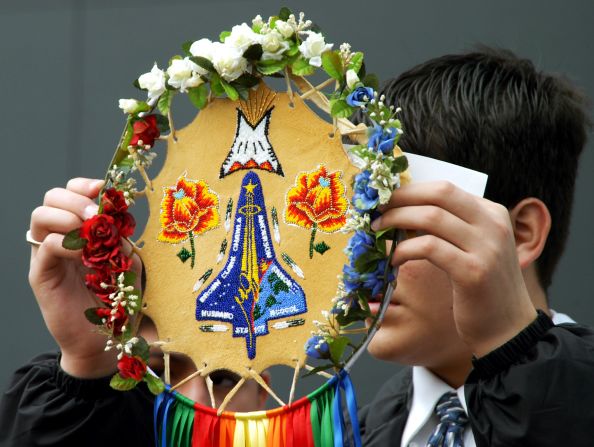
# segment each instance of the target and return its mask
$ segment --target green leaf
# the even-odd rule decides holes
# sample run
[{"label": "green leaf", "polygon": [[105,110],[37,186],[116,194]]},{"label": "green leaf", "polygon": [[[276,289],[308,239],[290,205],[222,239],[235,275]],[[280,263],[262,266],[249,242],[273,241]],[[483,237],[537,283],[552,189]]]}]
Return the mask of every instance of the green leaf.
[{"label": "green leaf", "polygon": [[313,74],[315,71],[315,67],[311,66],[307,60],[302,57],[300,57],[292,64],[291,69],[294,74],[300,76],[307,76]]},{"label": "green leaf", "polygon": [[191,254],[185,247],[181,247],[183,248],[177,253],[178,258],[184,263],[190,258],[191,258]]},{"label": "green leaf", "polygon": [[386,254],[386,240],[384,239],[376,239],[375,242],[375,246],[376,250],[380,252],[385,256]]},{"label": "green leaf", "polygon": [[388,228],[386,229],[380,230],[376,232],[375,231],[375,236],[376,240],[394,240],[396,235],[395,234],[395,229],[393,228]]},{"label": "green leaf", "polygon": [[282,7],[278,15],[279,18],[284,21],[287,21],[292,13],[292,12],[289,8],[285,7]]},{"label": "green leaf", "polygon": [[291,41],[289,49],[287,50],[285,54],[289,56],[294,56],[298,54],[299,52],[299,44],[298,46],[296,42]]},{"label": "green leaf", "polygon": [[104,324],[101,318],[97,315],[96,310],[100,308],[98,307],[92,307],[94,308],[89,308],[84,311],[85,316],[87,320],[91,323],[95,325],[102,325]]},{"label": "green leaf", "polygon": [[169,121],[167,117],[159,114],[155,114],[154,116],[157,122],[157,126],[159,130],[160,133],[164,133],[169,131]]},{"label": "green leaf", "polygon": [[148,362],[149,356],[149,346],[146,340],[142,337],[138,335],[138,340],[133,346],[131,351],[133,356],[141,357],[145,362]]},{"label": "green leaf", "polygon": [[110,379],[110,386],[114,389],[121,391],[127,391],[135,388],[138,382],[132,378],[125,378],[121,377],[119,373],[117,373]]},{"label": "green leaf", "polygon": [[136,273],[132,271],[127,271],[125,272],[124,273],[124,285],[127,286],[133,286],[135,285],[136,277]]},{"label": "green leaf", "polygon": [[366,273],[374,271],[377,267],[378,262],[386,257],[382,253],[375,251],[369,250],[363,254],[358,257],[354,262],[354,266],[358,273]]},{"label": "green leaf", "polygon": [[322,255],[331,248],[330,246],[325,243],[327,242],[322,241],[314,245],[314,250]]},{"label": "green leaf", "polygon": [[376,92],[379,88],[379,78],[374,74],[367,74],[362,80],[362,81],[365,86],[373,88]]},{"label": "green leaf", "polygon": [[369,311],[359,307],[351,307],[348,311],[347,315],[344,315],[344,313],[340,313],[335,316],[339,324],[343,327],[351,324],[355,322],[363,321],[367,318],[372,316]]},{"label": "green leaf", "polygon": [[334,79],[341,80],[343,76],[343,68],[341,58],[337,51],[327,51],[321,55],[322,61],[322,67],[327,74]]},{"label": "green leaf", "polygon": [[394,164],[393,168],[395,169],[397,173],[400,173],[404,171],[408,168],[408,160],[405,155],[403,155],[398,157],[394,160]]},{"label": "green leaf", "polygon": [[85,247],[88,241],[80,236],[80,228],[75,229],[69,232],[65,235],[62,243],[62,247],[71,250],[79,250]]},{"label": "green leaf", "polygon": [[193,43],[193,41],[187,41],[183,43],[181,47],[184,53],[189,56],[191,55],[190,50],[190,48]]},{"label": "green leaf", "polygon": [[193,56],[189,59],[201,67],[208,71],[212,73],[215,73],[216,71],[211,61],[204,57],[200,56]]},{"label": "green leaf", "polygon": [[213,73],[210,80],[211,92],[216,96],[221,96],[225,94],[225,91],[222,85],[220,76],[216,73]]},{"label": "green leaf", "polygon": [[364,54],[361,52],[356,52],[351,55],[348,65],[348,69],[352,69],[353,70],[358,74],[363,64]]},{"label": "green leaf", "polygon": [[358,73],[358,75],[360,79],[364,79],[367,73],[366,72],[366,65],[364,61],[363,61],[361,65],[361,67]]},{"label": "green leaf", "polygon": [[193,105],[198,109],[203,109],[206,105],[208,101],[208,88],[206,84],[202,84],[197,87],[195,87],[188,89],[188,96]]},{"label": "green leaf", "polygon": [[246,50],[243,54],[243,57],[250,61],[259,61],[263,53],[262,45],[260,44],[254,44],[249,47]]},{"label": "green leaf", "polygon": [[270,75],[278,72],[284,69],[286,65],[286,61],[280,60],[281,61],[271,60],[265,61],[260,61],[256,66],[259,72],[265,75]]},{"label": "green leaf", "polygon": [[256,86],[260,81],[260,77],[253,75],[249,73],[245,73],[242,75],[234,81],[233,80],[233,84],[237,84],[244,87],[249,88]]},{"label": "green leaf", "polygon": [[344,353],[345,349],[349,342],[349,338],[342,336],[337,337],[329,339],[328,341],[331,359],[336,364],[340,363],[342,357]]},{"label": "green leaf", "polygon": [[220,80],[221,84],[226,94],[231,100],[235,101],[239,98],[239,94],[236,89],[227,82],[222,79]]},{"label": "green leaf", "polygon": [[161,95],[158,101],[157,106],[159,110],[163,115],[167,115],[169,112],[173,96],[172,92],[168,90],[165,90]]},{"label": "green leaf", "polygon": [[224,43],[225,39],[230,35],[231,35],[231,32],[229,31],[222,31],[219,36],[219,39],[221,43]]},{"label": "green leaf", "polygon": [[122,139],[121,144],[114,158],[114,163],[117,164],[122,160],[128,157],[129,153],[127,148],[133,136],[133,132],[132,117],[129,117],[126,124],[126,128]]},{"label": "green leaf", "polygon": [[161,394],[165,390],[165,386],[163,381],[149,373],[147,373],[143,379],[146,383],[149,390],[152,394],[157,395]]},{"label": "green leaf", "polygon": [[326,371],[332,368],[334,368],[335,364],[327,364],[319,366],[318,366],[309,371],[301,377],[305,378],[318,373],[319,372]]},{"label": "green leaf", "polygon": [[338,118],[347,118],[351,116],[355,112],[355,108],[349,106],[345,100],[335,100],[331,102],[331,116]]}]

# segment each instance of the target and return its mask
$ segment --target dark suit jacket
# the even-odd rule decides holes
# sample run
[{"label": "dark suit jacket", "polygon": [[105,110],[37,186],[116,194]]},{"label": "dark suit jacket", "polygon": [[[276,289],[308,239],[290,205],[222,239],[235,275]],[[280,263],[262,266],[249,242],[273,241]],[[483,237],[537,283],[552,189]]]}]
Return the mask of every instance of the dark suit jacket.
[{"label": "dark suit jacket", "polygon": [[[573,324],[555,325],[542,313],[538,319],[512,340],[486,356],[474,361],[474,368],[465,382],[465,395],[469,413],[469,423],[478,447],[594,447],[594,333],[591,329]],[[410,409],[413,390],[411,368],[402,371],[387,382],[372,402],[360,410],[359,418],[364,447],[399,447]]]}]

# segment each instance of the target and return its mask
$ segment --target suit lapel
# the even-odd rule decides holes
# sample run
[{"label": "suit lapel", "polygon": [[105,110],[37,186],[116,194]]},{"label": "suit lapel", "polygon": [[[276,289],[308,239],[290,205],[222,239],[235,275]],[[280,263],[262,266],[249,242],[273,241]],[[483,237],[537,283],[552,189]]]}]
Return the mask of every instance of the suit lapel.
[{"label": "suit lapel", "polygon": [[372,447],[399,446],[409,413],[412,396],[412,373],[410,368],[406,368],[388,381],[371,403],[361,410],[360,417],[362,428],[362,442],[365,447]]}]

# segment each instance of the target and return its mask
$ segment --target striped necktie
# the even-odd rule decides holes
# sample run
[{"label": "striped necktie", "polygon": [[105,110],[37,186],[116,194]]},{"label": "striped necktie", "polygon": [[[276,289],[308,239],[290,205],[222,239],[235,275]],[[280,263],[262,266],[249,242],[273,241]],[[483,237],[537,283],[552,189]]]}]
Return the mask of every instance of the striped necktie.
[{"label": "striped necktie", "polygon": [[435,408],[435,411],[440,421],[435,430],[427,442],[427,447],[464,447],[463,436],[464,429],[468,421],[468,418],[455,392],[447,392],[439,400]]}]

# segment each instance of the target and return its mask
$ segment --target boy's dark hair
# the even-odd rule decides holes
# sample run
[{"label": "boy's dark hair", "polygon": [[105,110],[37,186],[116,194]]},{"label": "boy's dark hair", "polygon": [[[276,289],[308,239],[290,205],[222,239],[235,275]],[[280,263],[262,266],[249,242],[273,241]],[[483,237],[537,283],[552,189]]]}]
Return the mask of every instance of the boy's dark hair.
[{"label": "boy's dark hair", "polygon": [[563,251],[568,232],[578,160],[586,141],[588,122],[585,97],[568,82],[562,78],[537,71],[529,60],[519,58],[509,51],[482,47],[474,52],[458,55],[446,55],[421,64],[387,82],[382,89],[386,97],[385,102],[403,108],[400,117],[405,131],[399,143],[403,150],[447,161],[487,173],[489,177],[485,197],[511,208],[528,196],[539,198],[546,204],[552,217],[552,227],[543,252],[537,262],[537,269],[541,285],[546,289],[550,285],[555,267]]}]

